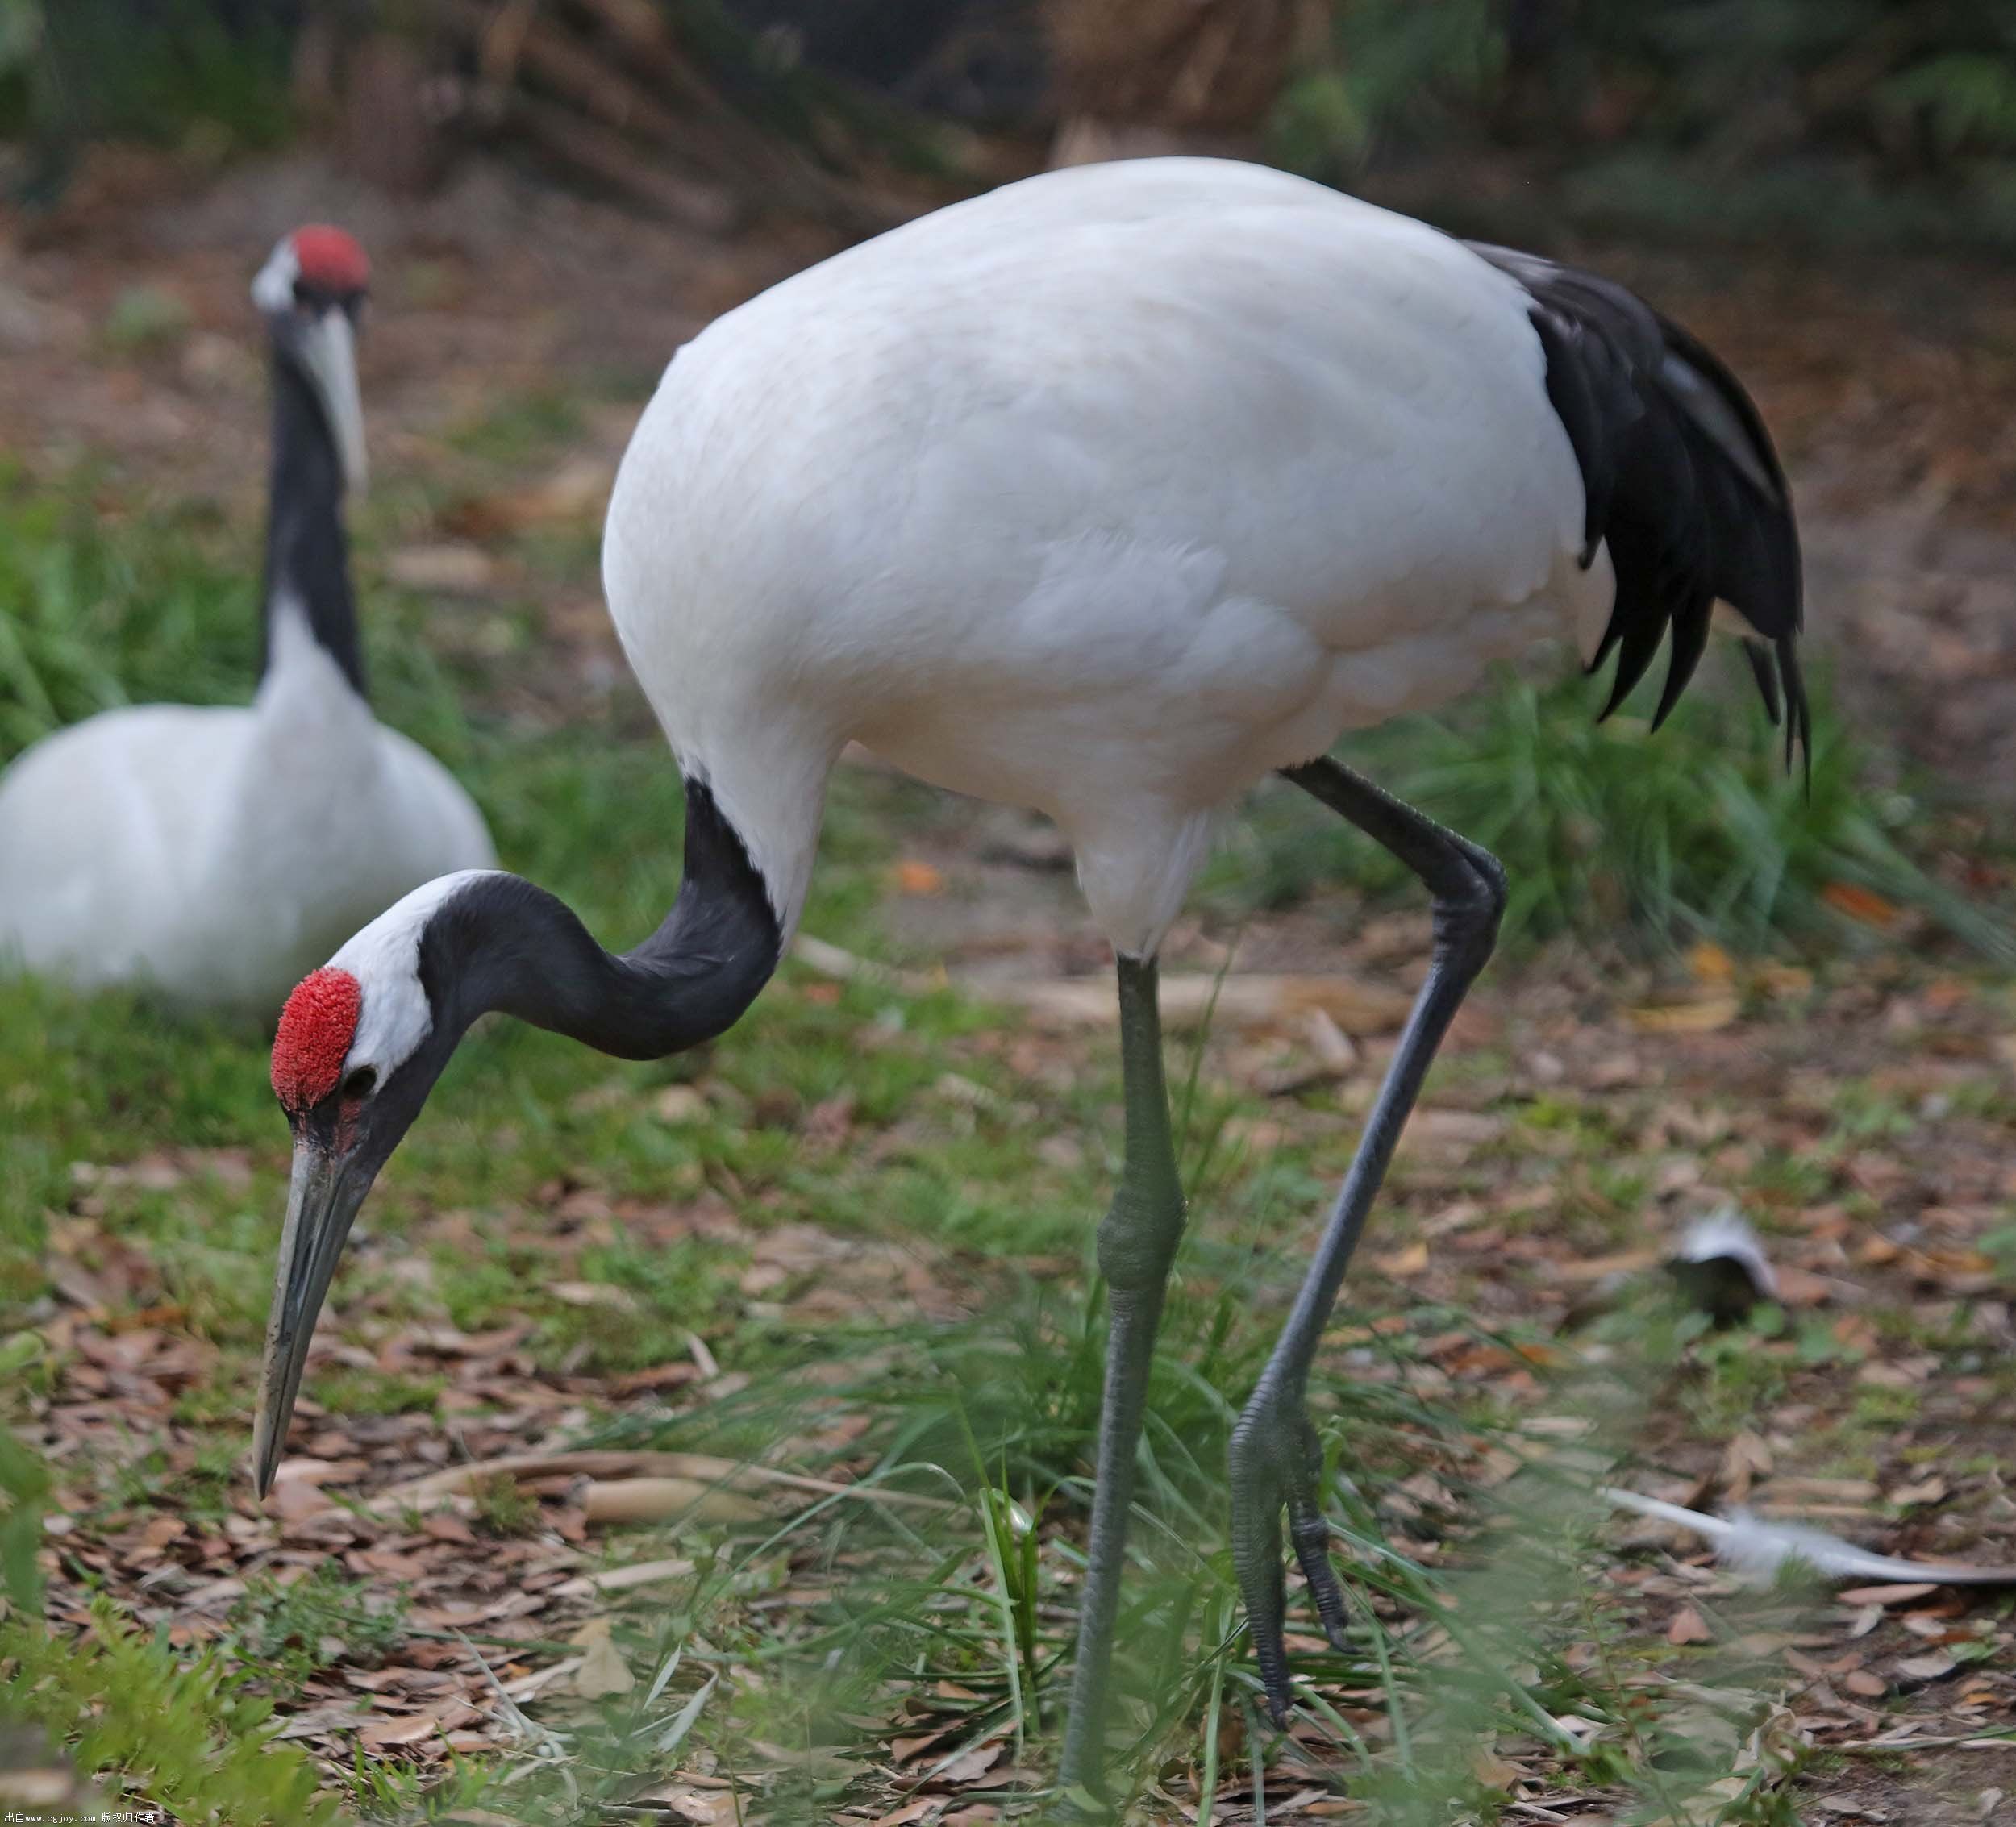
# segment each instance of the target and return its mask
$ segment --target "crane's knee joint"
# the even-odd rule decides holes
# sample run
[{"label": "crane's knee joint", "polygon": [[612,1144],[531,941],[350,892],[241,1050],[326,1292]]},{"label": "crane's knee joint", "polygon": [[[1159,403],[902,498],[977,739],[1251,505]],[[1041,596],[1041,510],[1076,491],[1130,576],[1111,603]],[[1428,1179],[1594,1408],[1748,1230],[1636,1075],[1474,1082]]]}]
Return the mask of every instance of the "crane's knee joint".
[{"label": "crane's knee joint", "polygon": [[1099,1226],[1096,1245],[1101,1275],[1114,1294],[1131,1296],[1152,1294],[1164,1284],[1185,1226],[1185,1205],[1180,1192],[1172,1188],[1143,1195],[1122,1189]]},{"label": "crane's knee joint", "polygon": [[1432,914],[1436,951],[1454,965],[1472,971],[1481,967],[1493,949],[1508,898],[1508,883],[1503,868],[1490,853],[1477,846],[1464,843],[1460,852],[1464,876],[1463,883],[1434,896]]},{"label": "crane's knee joint", "polygon": [[1477,845],[1466,843],[1464,855],[1477,879],[1481,901],[1489,909],[1493,928],[1504,913],[1509,897],[1509,881],[1504,867],[1495,855]]}]

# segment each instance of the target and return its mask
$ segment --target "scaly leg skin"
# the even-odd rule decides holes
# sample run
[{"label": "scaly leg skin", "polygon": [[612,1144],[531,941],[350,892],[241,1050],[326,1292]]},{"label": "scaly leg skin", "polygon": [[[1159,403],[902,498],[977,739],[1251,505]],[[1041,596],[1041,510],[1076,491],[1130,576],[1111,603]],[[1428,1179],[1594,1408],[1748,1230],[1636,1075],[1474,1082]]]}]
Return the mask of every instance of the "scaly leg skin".
[{"label": "scaly leg skin", "polygon": [[1118,970],[1126,1126],[1124,1171],[1112,1204],[1098,1230],[1097,1253],[1109,1301],[1109,1342],[1098,1442],[1095,1492],[1076,1658],[1059,1778],[1060,1788],[1103,1801],[1106,1696],[1137,1451],[1145,1410],[1153,1346],[1163,1308],[1166,1281],[1183,1229],[1184,1208],[1172,1139],[1162,1061],[1156,962],[1120,956]]},{"label": "scaly leg skin", "polygon": [[1431,1063],[1463,997],[1491,953],[1506,897],[1503,869],[1490,854],[1427,818],[1332,760],[1323,759],[1282,773],[1374,839],[1421,878],[1432,897],[1434,947],[1428,973],[1416,998],[1310,1268],[1276,1347],[1233,1433],[1230,1457],[1233,1557],[1269,1708],[1277,1726],[1285,1726],[1292,1695],[1284,1633],[1285,1596],[1281,1521],[1286,1509],[1289,1540],[1327,1636],[1335,1647],[1345,1647],[1346,1600],[1328,1556],[1328,1530],[1319,1507],[1320,1450],[1304,1405],[1308,1375],[1352,1255]]}]

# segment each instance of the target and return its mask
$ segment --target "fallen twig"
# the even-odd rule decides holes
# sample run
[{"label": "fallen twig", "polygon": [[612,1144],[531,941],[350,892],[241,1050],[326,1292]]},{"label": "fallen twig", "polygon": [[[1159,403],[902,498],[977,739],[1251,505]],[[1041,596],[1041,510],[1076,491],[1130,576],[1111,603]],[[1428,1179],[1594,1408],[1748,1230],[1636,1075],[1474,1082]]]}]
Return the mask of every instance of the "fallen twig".
[{"label": "fallen twig", "polygon": [[664,1521],[682,1517],[701,1522],[731,1524],[759,1520],[767,1513],[752,1497],[714,1482],[704,1482],[688,1478],[647,1476],[589,1481],[581,1498],[585,1518],[590,1525],[619,1525]]},{"label": "fallen twig", "polygon": [[[1221,976],[1198,974],[1164,976],[1160,984],[1160,1009],[1165,1027],[1198,1026],[1207,1018],[1238,1026],[1277,1025],[1321,1013],[1343,1035],[1390,1033],[1403,1022],[1412,1004],[1408,996],[1339,974]],[[971,981],[949,980],[953,987],[977,999],[1021,1008],[1038,1021],[1066,1026],[1103,1026],[1117,1022],[1118,998],[1103,980],[1066,978]],[[844,981],[859,981],[906,994],[923,995],[944,988],[948,980],[864,960],[829,943],[801,933],[793,943],[793,955],[818,974]]]},{"label": "fallen twig", "polygon": [[697,1564],[691,1559],[681,1557],[640,1563],[581,1575],[566,1581],[553,1589],[556,1596],[566,1597],[590,1596],[595,1593],[614,1592],[689,1575]]},{"label": "fallen twig", "polygon": [[502,1475],[518,1480],[549,1477],[581,1477],[603,1484],[648,1479],[681,1482],[690,1489],[723,1490],[748,1494],[756,1488],[780,1488],[823,1496],[843,1496],[900,1505],[943,1510],[955,1507],[948,1500],[870,1484],[850,1484],[709,1455],[639,1450],[516,1454],[452,1467],[389,1488],[371,1498],[369,1507],[375,1511],[423,1506],[431,1499],[472,1495],[483,1483]]},{"label": "fallen twig", "polygon": [[1256,1087],[1270,1097],[1291,1096],[1317,1086],[1336,1082],[1348,1077],[1360,1063],[1360,1051],[1325,1008],[1312,1008],[1303,1023],[1303,1031],[1313,1057],[1265,1076]]}]

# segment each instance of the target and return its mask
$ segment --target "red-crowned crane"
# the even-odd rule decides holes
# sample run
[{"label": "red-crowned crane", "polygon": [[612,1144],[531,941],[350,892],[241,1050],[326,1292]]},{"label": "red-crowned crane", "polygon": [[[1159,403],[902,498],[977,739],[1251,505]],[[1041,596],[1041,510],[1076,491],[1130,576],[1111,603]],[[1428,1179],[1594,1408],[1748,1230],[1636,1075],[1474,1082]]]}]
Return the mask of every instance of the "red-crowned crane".
[{"label": "red-crowned crane", "polygon": [[611,955],[548,893],[506,873],[468,873],[429,884],[363,930],[297,989],[281,1021],[272,1073],[295,1144],[254,1454],[261,1489],[272,1479],[314,1320],[354,1213],[471,1022],[498,1009],[627,1059],[670,1055],[728,1029],[776,969],[807,891],[828,772],[850,739],[939,786],[1047,813],[1073,842],[1084,893],[1116,951],[1126,1119],[1124,1174],[1097,1240],[1111,1325],[1089,1545],[1061,1781],[1096,1788],[1123,1543],[1152,1342],[1185,1216],[1163,1084],[1156,957],[1215,825],[1241,793],[1277,770],[1395,853],[1432,897],[1434,955],[1304,1287],[1235,1432],[1230,1470],[1235,1561],[1271,1708],[1289,1708],[1281,1517],[1326,1629],[1341,1641],[1346,1611],[1327,1552],[1304,1385],[1348,1259],[1435,1047],[1493,944],[1505,892],[1495,859],[1325,755],[1339,732],[1447,701],[1539,638],[1572,633],[1590,667],[1618,652],[1614,705],[1672,635],[1663,716],[1689,678],[1718,601],[1735,611],[1770,711],[1803,740],[1799,551],[1785,483],[1764,426],[1738,382],[1702,346],[1618,285],[1536,258],[1462,242],[1310,182],[1239,163],[1172,158],[1056,171],[941,210],[825,261],[725,315],[677,353],[629,444],[609,510],[602,565],[613,619],[685,775],[684,877],[666,921],[634,951]]},{"label": "red-crowned crane", "polygon": [[176,1001],[269,1016],[293,984],[348,933],[416,886],[448,871],[489,866],[495,859],[482,819],[466,792],[418,744],[376,722],[369,702],[348,572],[342,497],[365,481],[365,452],[353,341],[369,277],[363,250],[342,230],[311,224],[281,240],[252,287],[270,341],[273,421],[261,678],[251,707],[152,705],[108,710],[48,737],[21,756],[0,781],[0,967],[15,963],[86,985],[140,982]]}]

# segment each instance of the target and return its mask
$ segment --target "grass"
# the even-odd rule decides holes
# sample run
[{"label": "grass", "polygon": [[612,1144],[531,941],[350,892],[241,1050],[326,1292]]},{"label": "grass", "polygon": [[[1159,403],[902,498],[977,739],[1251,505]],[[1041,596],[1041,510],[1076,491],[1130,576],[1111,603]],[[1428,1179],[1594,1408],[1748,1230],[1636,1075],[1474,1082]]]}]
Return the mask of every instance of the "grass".
[{"label": "grass", "polygon": [[[523,1755],[423,1771],[388,1758],[360,1762],[342,1785],[348,1806],[389,1821],[485,1805],[528,1821],[585,1822],[702,1749],[723,1770],[764,1771],[767,1819],[826,1818],[919,1710],[944,1726],[943,1755],[1005,1729],[1015,1763],[1043,1766],[1057,1724],[1101,1368],[1103,1307],[1096,1281],[1070,1274],[1110,1184],[1117,1083],[1102,1045],[1037,1083],[1012,1063],[998,1021],[957,997],[814,984],[790,968],[729,1042],[702,1059],[621,1066],[524,1028],[487,1024],[464,1048],[373,1201],[331,1309],[368,1339],[419,1319],[477,1330],[524,1319],[539,1364],[594,1375],[684,1360],[697,1334],[745,1387],[690,1412],[592,1409],[582,1443],[779,1455],[815,1470],[839,1436],[851,1469],[956,1503],[935,1517],[821,1504],[763,1532],[681,1537],[691,1579],[616,1615],[635,1690],[573,1710],[533,1708]],[[1300,1658],[1318,1688],[1313,1735],[1285,1742],[1261,1729],[1227,1554],[1221,1469],[1235,1405],[1251,1384],[1349,1134],[1290,1122],[1267,1145],[1241,1141],[1268,1109],[1186,1058],[1174,1061],[1194,1210],[1156,1370],[1118,1714],[1134,1783],[1200,1756],[1200,1781],[1339,1785],[1406,1821],[1497,1806],[1463,1747],[1501,1731],[1557,1745],[1553,1717],[1579,1709],[1600,1746],[1561,1767],[1683,1790],[1622,1675],[1572,1664],[1568,1641],[1593,1626],[1560,1609],[1593,1526],[1558,1482],[1485,1495],[1462,1470],[1479,1442],[1513,1438],[1490,1392],[1422,1394],[1425,1341],[1466,1322],[1373,1281],[1379,1314],[1342,1313],[1314,1396],[1338,1537],[1364,1595],[1348,1650]],[[285,1137],[264,1084],[264,1034],[17,980],[0,992],[0,1355],[30,1398],[56,1374],[31,1342],[48,1309],[54,1248],[134,1251],[145,1270],[132,1305],[162,1305],[215,1359],[174,1411],[198,1451],[180,1471],[147,1438],[94,1495],[106,1512],[230,1514],[284,1188]],[[1819,936],[1836,872],[1904,901],[1909,884],[1855,829],[1856,757],[1824,719],[1811,805],[1773,780],[1761,737],[1731,745],[1712,700],[1651,744],[1581,724],[1582,701],[1515,686],[1451,734],[1402,730],[1367,762],[1460,822],[1507,776],[1525,782],[1517,816],[1477,833],[1508,853],[1529,933],[1581,915],[1768,942],[1785,926]],[[325,1665],[383,1654],[408,1621],[340,1570],[248,1588],[220,1644],[184,1655],[102,1604],[81,1650],[39,1632],[27,1586],[11,1588],[1,1698],[194,1819],[317,1821],[294,1756],[252,1764],[264,1708]],[[476,787],[507,863],[554,888],[612,941],[654,926],[673,885],[681,808],[675,772],[632,696],[549,727],[487,710],[523,658],[520,605],[454,613],[494,618],[512,639],[435,643],[426,605],[367,585],[370,656],[381,715],[424,740]],[[243,699],[253,661],[253,601],[228,528],[13,480],[0,486],[0,760],[48,729],[127,698]],[[757,1299],[741,1289],[768,1237],[791,1224],[929,1257],[980,1290],[968,1324],[897,1322],[866,1292],[857,1312],[797,1308],[823,1271],[794,1271]],[[853,773],[837,781],[807,928],[867,952],[910,789]],[[1565,1093],[1528,1099],[1504,1145],[1536,1173],[1575,1177],[1597,1226],[1643,1198],[1643,1172],[1603,1113]],[[1283,896],[1345,872],[1379,884],[1369,858],[1276,795],[1239,865]],[[1784,1366],[1733,1342],[1674,1336],[1667,1348],[1702,1425],[1736,1425],[1781,1386]],[[1402,1484],[1427,1470],[1501,1531],[1462,1575],[1409,1546]],[[353,1420],[427,1414],[444,1393],[437,1378],[352,1363],[317,1372],[309,1395]],[[37,1472],[20,1458],[0,1521],[0,1567],[31,1580]],[[1837,1112],[1839,1151],[1895,1139],[1894,1109],[1851,1088]],[[538,1507],[512,1488],[485,1488],[473,1520],[488,1537],[540,1528]],[[801,1119],[845,1092],[860,1145],[814,1153]],[[565,429],[537,399],[481,432],[513,452]],[[650,1215],[707,1199],[733,1212],[731,1231],[660,1236]],[[1777,865],[1732,877],[1733,828],[1764,830]],[[668,1087],[698,1080],[706,1094],[673,1122],[659,1111]],[[1087,1139],[1081,1159],[1035,1154],[1036,1129]],[[569,1198],[602,1214],[581,1237],[560,1235]],[[78,1172],[153,1160],[156,1175]]]},{"label": "grass", "polygon": [[[1873,786],[1888,765],[1851,734],[1822,683],[1816,694],[1810,775],[1785,771],[1781,735],[1770,726],[1731,663],[1725,690],[1704,680],[1656,736],[1632,710],[1654,688],[1643,685],[1618,718],[1597,723],[1602,691],[1572,673],[1545,686],[1508,675],[1496,690],[1441,718],[1410,718],[1348,740],[1341,752],[1392,790],[1495,852],[1511,881],[1505,930],[1512,942],[1559,934],[1656,947],[1709,938],[1734,951],[1870,946],[1908,909],[1981,954],[2006,961],[2016,954],[2010,926],[1941,877],[1937,820],[1922,798]],[[1296,793],[1273,790],[1214,871],[1221,893],[1245,893],[1264,905],[1281,905],[1340,880],[1387,892],[1412,884],[1385,854]]]},{"label": "grass", "polygon": [[311,1675],[340,1662],[373,1667],[404,1638],[404,1605],[376,1602],[364,1582],[346,1577],[326,1562],[286,1585],[267,1578],[252,1580],[231,1614],[230,1652],[234,1658],[260,1671],[262,1683],[274,1696],[291,1697]]},{"label": "grass", "polygon": [[298,1750],[266,1742],[272,1698],[253,1692],[247,1666],[215,1650],[181,1657],[160,1638],[136,1629],[107,1600],[93,1608],[91,1631],[81,1638],[52,1636],[41,1627],[42,1579],[35,1554],[48,1493],[48,1476],[35,1458],[0,1427],[0,1667],[7,1671],[0,1714],[38,1723],[73,1744],[76,1763],[90,1773],[141,1772],[144,1797],[191,1822],[231,1823],[231,1827],[330,1827],[339,1811],[335,1797],[319,1796],[317,1770]]}]

